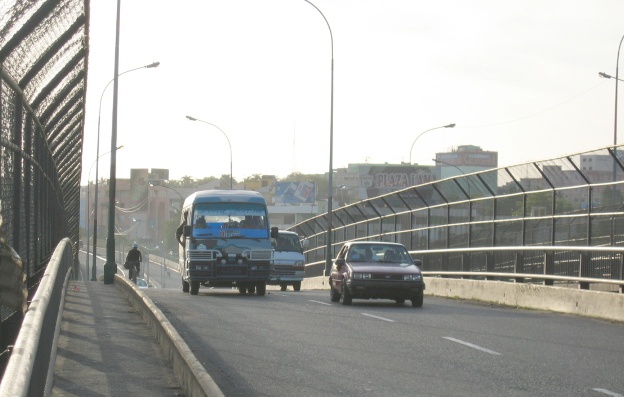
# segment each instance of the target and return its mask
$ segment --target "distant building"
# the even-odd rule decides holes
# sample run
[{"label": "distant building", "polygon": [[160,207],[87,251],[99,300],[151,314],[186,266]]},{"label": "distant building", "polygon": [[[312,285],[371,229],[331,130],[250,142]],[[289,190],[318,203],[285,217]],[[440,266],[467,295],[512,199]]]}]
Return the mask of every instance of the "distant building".
[{"label": "distant building", "polygon": [[435,158],[436,166],[436,175],[439,179],[443,179],[460,175],[496,168],[498,168],[498,152],[490,151],[483,151],[480,147],[472,145],[462,145],[449,152],[436,153]]}]

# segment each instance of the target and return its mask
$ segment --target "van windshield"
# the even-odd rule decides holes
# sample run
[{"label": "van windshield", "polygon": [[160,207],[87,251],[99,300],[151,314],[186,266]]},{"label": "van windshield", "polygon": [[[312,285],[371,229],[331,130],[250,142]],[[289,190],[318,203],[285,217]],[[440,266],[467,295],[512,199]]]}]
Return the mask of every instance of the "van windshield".
[{"label": "van windshield", "polygon": [[297,252],[301,253],[302,251],[298,236],[296,235],[284,234],[280,234],[279,237],[272,242],[273,246],[276,251],[289,252]]},{"label": "van windshield", "polygon": [[268,238],[268,231],[267,214],[264,206],[252,203],[200,203],[195,206],[192,218],[193,222],[193,236],[208,238],[212,237],[223,238]]}]

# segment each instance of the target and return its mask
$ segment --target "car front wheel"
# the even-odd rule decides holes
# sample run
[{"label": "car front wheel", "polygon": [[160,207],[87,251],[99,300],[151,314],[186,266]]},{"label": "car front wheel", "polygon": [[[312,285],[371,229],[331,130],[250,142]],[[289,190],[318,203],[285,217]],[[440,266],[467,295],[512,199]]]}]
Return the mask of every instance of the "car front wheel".
[{"label": "car front wheel", "polygon": [[342,305],[351,305],[352,301],[352,296],[349,290],[346,285],[346,280],[342,280],[342,287],[341,292],[340,301]]},{"label": "car front wheel", "polygon": [[424,296],[423,292],[421,290],[418,294],[411,299],[412,305],[414,307],[421,307],[423,306]]},{"label": "car front wheel", "polygon": [[340,299],[341,295],[331,284],[331,280],[330,282],[330,298],[331,302],[338,302]]}]

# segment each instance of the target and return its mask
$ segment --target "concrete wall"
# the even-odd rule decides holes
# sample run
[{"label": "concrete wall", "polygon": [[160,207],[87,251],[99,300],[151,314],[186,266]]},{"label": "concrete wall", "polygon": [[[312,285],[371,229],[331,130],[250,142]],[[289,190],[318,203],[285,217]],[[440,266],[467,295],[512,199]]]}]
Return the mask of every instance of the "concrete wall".
[{"label": "concrete wall", "polygon": [[[508,282],[425,277],[426,295],[462,299],[475,300],[516,307],[544,310],[598,318],[616,321],[624,321],[624,294],[611,292],[585,290]],[[302,284],[302,289],[329,289],[326,277],[306,278]]]}]

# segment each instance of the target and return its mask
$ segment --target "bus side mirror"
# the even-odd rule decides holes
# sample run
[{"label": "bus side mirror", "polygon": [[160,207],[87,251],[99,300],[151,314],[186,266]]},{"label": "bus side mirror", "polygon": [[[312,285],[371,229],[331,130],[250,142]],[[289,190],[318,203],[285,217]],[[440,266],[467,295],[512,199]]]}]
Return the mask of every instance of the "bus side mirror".
[{"label": "bus side mirror", "polygon": [[271,227],[270,232],[270,237],[275,239],[279,237],[278,227]]},{"label": "bus side mirror", "polygon": [[183,230],[183,236],[186,237],[191,237],[192,233],[192,226],[190,225],[184,225]]}]

